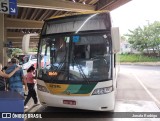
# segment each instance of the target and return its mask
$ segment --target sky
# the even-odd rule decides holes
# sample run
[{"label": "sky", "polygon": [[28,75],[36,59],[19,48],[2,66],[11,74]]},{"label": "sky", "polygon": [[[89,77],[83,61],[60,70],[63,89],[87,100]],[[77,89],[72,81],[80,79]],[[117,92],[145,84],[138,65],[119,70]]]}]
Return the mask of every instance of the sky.
[{"label": "sky", "polygon": [[128,33],[129,33],[128,29],[133,30],[139,26],[143,26],[148,24],[149,23],[153,23],[155,21],[160,21],[160,0],[133,0],[124,5],[112,11],[111,12],[112,22],[113,26],[119,27],[121,35]]}]

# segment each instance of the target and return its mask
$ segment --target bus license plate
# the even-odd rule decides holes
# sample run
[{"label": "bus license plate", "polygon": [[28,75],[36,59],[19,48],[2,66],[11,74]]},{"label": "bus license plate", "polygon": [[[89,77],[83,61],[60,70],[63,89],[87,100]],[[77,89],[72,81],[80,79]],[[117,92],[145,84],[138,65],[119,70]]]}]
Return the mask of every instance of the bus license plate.
[{"label": "bus license plate", "polygon": [[76,105],[76,101],[70,100],[63,100],[63,104],[74,105]]}]

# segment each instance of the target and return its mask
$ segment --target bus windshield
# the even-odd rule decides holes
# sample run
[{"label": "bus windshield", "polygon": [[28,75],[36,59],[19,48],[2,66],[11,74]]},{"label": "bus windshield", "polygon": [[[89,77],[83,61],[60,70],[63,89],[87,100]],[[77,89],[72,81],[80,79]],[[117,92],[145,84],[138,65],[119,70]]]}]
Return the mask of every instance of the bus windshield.
[{"label": "bus windshield", "polygon": [[86,82],[95,81],[105,81],[111,79],[111,39],[106,35],[108,34],[104,34],[100,33],[102,34],[83,34],[79,35],[57,36],[52,35],[46,36],[41,38],[39,54],[40,55],[44,55],[43,59],[39,55],[38,67],[39,70],[38,77],[46,81],[54,82],[55,81],[75,81],[73,82],[82,81],[88,81]]}]

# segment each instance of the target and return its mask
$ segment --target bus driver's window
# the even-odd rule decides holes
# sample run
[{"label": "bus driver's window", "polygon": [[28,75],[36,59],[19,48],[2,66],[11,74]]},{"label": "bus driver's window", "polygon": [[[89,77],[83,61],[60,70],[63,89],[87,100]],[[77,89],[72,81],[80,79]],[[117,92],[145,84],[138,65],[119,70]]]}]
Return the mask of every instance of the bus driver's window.
[{"label": "bus driver's window", "polygon": [[58,46],[57,49],[57,61],[58,63],[62,61],[63,60],[65,56],[65,52],[66,44],[64,40],[65,39],[59,38],[59,41],[57,42],[59,42],[57,46]]}]

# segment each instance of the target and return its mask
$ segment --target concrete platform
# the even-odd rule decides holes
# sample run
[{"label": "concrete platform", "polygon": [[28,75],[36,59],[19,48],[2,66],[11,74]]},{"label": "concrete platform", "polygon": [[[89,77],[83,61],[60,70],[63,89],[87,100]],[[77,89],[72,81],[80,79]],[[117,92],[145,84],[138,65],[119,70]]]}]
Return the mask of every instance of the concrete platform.
[{"label": "concrete platform", "polygon": [[156,104],[154,102],[150,101],[145,101],[129,100],[119,100],[116,102],[115,111],[116,112],[160,112],[160,110]]},{"label": "concrete platform", "polygon": [[[146,101],[128,100],[117,100],[115,108],[115,111],[112,113],[111,114],[115,116],[114,118],[111,118],[107,116],[110,114],[109,112],[98,112],[82,111],[78,111],[74,109],[53,108],[48,108],[44,106],[38,105],[40,106],[33,106],[29,109],[24,111],[31,112],[49,112],[53,114],[54,115],[56,115],[56,112],[60,113],[60,115],[61,117],[57,118],[58,117],[49,118],[43,117],[42,119],[38,119],[37,121],[41,121],[45,119],[47,119],[47,121],[51,121],[54,119],[56,119],[58,121],[82,121],[80,120],[89,121],[100,121],[98,120],[107,121],[160,121],[160,110],[154,102],[150,101]],[[68,115],[63,112],[68,111],[73,115],[76,114],[82,114],[82,117],[72,118],[74,117],[70,116],[67,118],[60,118],[66,115]],[[33,121],[33,119],[28,119],[25,121]],[[83,118],[83,114],[87,115],[88,117],[88,118],[84,116]],[[61,113],[62,111],[63,113]],[[72,112],[74,113],[71,113]]]},{"label": "concrete platform", "polygon": [[[129,100],[117,100],[116,103],[115,107],[115,111],[113,112],[160,112],[160,110],[156,104],[152,101],[145,101]],[[29,103],[28,102],[29,106],[29,109],[26,109],[25,112],[35,112],[39,110],[40,108],[44,108],[45,107],[41,105],[35,106],[33,104],[31,99]]]}]

